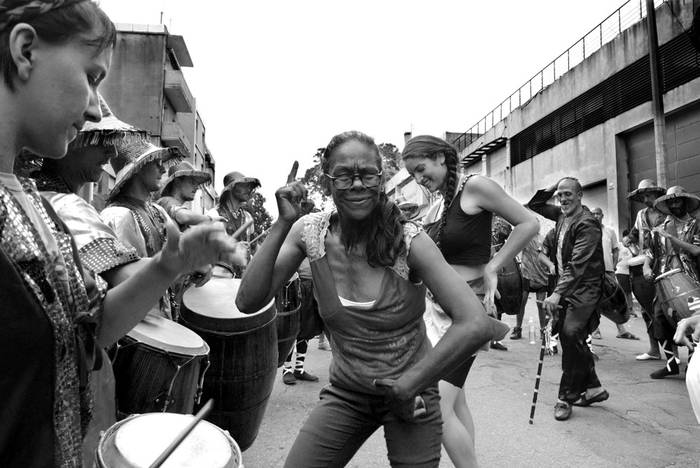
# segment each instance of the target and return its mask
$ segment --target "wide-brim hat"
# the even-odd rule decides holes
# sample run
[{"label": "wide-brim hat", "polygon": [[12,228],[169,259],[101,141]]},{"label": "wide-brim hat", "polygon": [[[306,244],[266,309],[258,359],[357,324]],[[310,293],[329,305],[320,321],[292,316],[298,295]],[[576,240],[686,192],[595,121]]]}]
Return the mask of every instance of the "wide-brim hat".
[{"label": "wide-brim hat", "polygon": [[628,194],[627,198],[635,201],[642,202],[641,194],[649,193],[654,193],[660,196],[666,194],[666,189],[657,185],[656,182],[650,179],[643,179],[639,184],[637,189],[633,191]]},{"label": "wide-brim hat", "polygon": [[[112,112],[104,98],[98,92],[98,96],[102,117],[99,122],[86,122],[77,136],[69,145],[69,151],[79,148],[90,146],[106,146],[126,144],[139,140],[146,140],[149,132],[137,128],[118,119]],[[15,160],[14,173],[18,175],[29,177],[35,172],[41,169],[43,157],[24,149]]]},{"label": "wide-brim hat", "polygon": [[116,175],[115,183],[108,196],[110,199],[117,195],[127,181],[142,169],[146,165],[151,162],[159,159],[163,165],[168,168],[172,165],[176,164],[184,157],[180,150],[176,147],[163,147],[157,146],[145,140],[136,140],[129,143],[125,143],[117,146],[117,155],[111,158],[110,163]]},{"label": "wide-brim hat", "polygon": [[105,146],[129,143],[135,140],[142,140],[147,138],[147,132],[122,121],[114,115],[103,96],[98,93],[98,96],[102,117],[99,122],[86,121],[76,138],[71,144],[71,147],[98,146]]},{"label": "wide-brim hat", "polygon": [[224,193],[231,191],[237,184],[248,184],[253,185],[253,188],[260,187],[261,185],[259,179],[251,177],[245,177],[242,173],[235,171],[229,173],[225,176],[223,180],[224,188],[222,192],[222,197]]},{"label": "wide-brim hat", "polygon": [[654,206],[657,210],[667,215],[672,214],[668,206],[668,201],[674,199],[681,198],[685,199],[686,207],[686,211],[689,213],[696,211],[700,206],[700,197],[697,196],[688,192],[681,186],[671,186],[666,193],[666,194],[656,199]]},{"label": "wide-brim hat", "polygon": [[192,164],[187,161],[183,161],[178,164],[170,167],[168,171],[168,175],[161,190],[161,194],[169,193],[168,192],[169,187],[174,180],[178,178],[191,177],[194,181],[194,185],[199,186],[211,181],[211,176],[208,172],[197,170]]}]

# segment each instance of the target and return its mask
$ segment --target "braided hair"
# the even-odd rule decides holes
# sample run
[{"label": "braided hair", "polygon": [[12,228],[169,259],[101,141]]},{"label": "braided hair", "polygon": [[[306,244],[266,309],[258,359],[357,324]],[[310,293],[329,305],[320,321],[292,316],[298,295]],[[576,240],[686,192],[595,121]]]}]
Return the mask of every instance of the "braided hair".
[{"label": "braided hair", "polygon": [[403,160],[414,158],[427,158],[435,161],[441,154],[443,156],[447,172],[445,184],[445,191],[443,195],[443,211],[438,228],[433,237],[438,247],[440,247],[442,233],[447,222],[447,217],[448,209],[453,199],[457,194],[458,183],[459,177],[458,172],[459,160],[456,148],[442,139],[433,136],[425,135],[417,136],[408,141],[404,148],[402,155]]},{"label": "braided hair", "polygon": [[[381,185],[379,189],[379,201],[368,218],[359,222],[358,228],[341,232],[341,239],[348,253],[354,246],[364,244],[368,264],[373,267],[393,266],[400,255],[405,254],[406,248],[403,235],[403,226],[407,222],[402,212],[393,202],[389,200]],[[382,162],[377,145],[371,137],[359,131],[348,131],[334,136],[324,150],[321,160],[321,164],[323,175],[329,172],[331,159],[336,148],[349,141],[356,141],[367,145],[375,153],[380,171],[382,167]],[[324,176],[322,183],[325,191],[330,194],[331,181]],[[358,222],[352,223],[357,226]]]}]

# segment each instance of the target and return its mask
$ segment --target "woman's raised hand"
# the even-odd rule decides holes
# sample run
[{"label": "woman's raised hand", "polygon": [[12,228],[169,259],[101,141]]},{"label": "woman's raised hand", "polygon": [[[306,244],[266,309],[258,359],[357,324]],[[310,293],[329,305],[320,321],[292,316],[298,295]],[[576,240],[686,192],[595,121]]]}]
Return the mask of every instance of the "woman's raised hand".
[{"label": "woman's raised hand", "polygon": [[275,195],[277,202],[280,220],[288,222],[293,222],[298,218],[301,213],[301,202],[307,198],[307,191],[304,185],[300,182],[295,180],[298,168],[298,162],[295,161],[287,179],[287,184],[276,191]]}]

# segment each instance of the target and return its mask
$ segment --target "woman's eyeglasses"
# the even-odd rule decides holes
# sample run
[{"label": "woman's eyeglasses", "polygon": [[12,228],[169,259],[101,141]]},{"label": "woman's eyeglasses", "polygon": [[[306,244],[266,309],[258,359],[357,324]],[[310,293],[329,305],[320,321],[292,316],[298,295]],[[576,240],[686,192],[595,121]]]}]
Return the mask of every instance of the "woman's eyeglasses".
[{"label": "woman's eyeglasses", "polygon": [[337,190],[346,190],[351,188],[356,178],[359,178],[362,184],[366,188],[373,188],[379,186],[381,180],[382,172],[376,173],[366,173],[356,172],[351,175],[349,174],[343,174],[339,176],[332,176],[326,173],[324,175],[330,179]]}]

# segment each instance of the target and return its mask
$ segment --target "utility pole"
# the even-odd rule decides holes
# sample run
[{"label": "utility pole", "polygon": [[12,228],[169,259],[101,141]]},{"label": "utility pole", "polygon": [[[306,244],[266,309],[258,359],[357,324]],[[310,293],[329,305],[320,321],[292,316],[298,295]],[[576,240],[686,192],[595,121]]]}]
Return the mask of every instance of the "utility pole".
[{"label": "utility pole", "polygon": [[662,90],[661,89],[659,73],[660,67],[658,53],[658,42],[655,11],[653,0],[646,0],[649,52],[650,70],[652,89],[652,104],[654,123],[655,156],[656,162],[657,184],[662,187],[667,187],[666,168],[665,122]]}]

